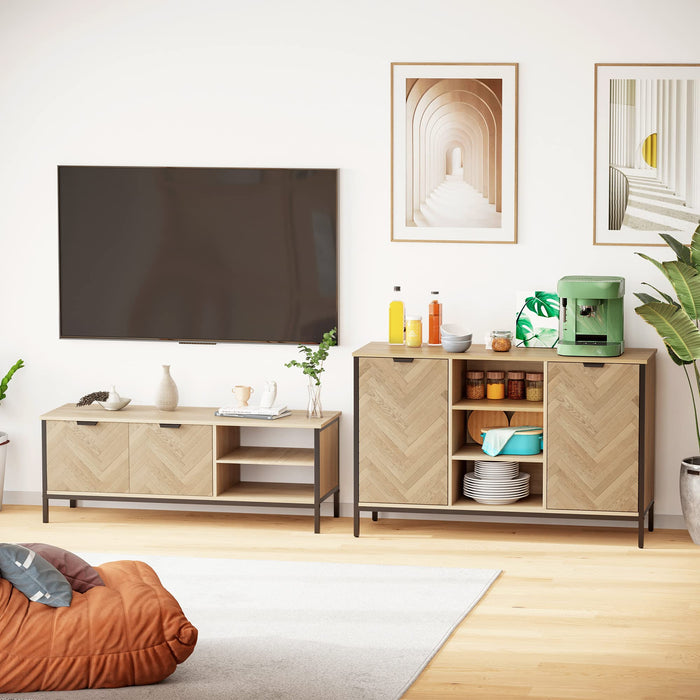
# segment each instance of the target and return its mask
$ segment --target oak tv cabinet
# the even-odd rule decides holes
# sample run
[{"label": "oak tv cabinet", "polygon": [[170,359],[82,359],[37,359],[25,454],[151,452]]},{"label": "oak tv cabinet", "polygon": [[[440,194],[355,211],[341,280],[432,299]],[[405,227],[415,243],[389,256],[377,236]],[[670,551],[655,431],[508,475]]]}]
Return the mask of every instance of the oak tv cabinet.
[{"label": "oak tv cabinet", "polygon": [[[360,536],[360,512],[371,512],[375,521],[379,512],[456,513],[473,515],[548,516],[628,520],[637,522],[639,548],[643,547],[645,519],[653,531],[655,360],[655,349],[627,349],[622,356],[611,358],[561,357],[551,348],[514,348],[507,352],[495,352],[475,344],[465,353],[447,353],[439,346],[408,347],[375,342],[354,351],[354,535]],[[463,495],[464,474],[474,471],[474,460],[519,461],[521,470],[530,473],[530,496],[507,505],[483,505]],[[465,399],[466,370],[496,370],[544,373],[543,401]],[[486,455],[470,433],[468,424],[486,426],[494,415],[504,413],[513,425],[543,425],[545,449],[538,455]]]},{"label": "oak tv cabinet", "polygon": [[[274,420],[220,417],[214,415],[215,408],[178,407],[175,411],[164,412],[150,406],[130,405],[119,411],[109,411],[93,405],[82,407],[67,404],[41,416],[43,469],[42,488],[43,521],[48,523],[50,499],[67,499],[74,508],[78,499],[91,500],[272,507],[311,508],[314,513],[314,532],[320,532],[320,503],[333,496],[334,518],[339,516],[339,412],[326,411],[322,419],[307,419],[305,411],[293,411],[292,415]],[[247,428],[246,437],[253,442],[259,429],[299,429],[313,432],[313,447],[241,446],[241,428]],[[242,480],[241,465],[271,465],[279,467],[308,467],[312,476],[303,483]]]}]

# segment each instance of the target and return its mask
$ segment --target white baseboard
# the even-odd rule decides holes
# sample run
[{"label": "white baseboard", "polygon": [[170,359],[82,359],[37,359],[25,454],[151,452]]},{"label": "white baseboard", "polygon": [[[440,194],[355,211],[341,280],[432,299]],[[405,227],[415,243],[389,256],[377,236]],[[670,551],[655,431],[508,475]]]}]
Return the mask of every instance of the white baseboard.
[{"label": "white baseboard", "polygon": [[[525,524],[559,524],[563,525],[637,528],[636,522],[584,518],[512,517],[498,515],[436,514],[380,512],[382,518],[393,519],[476,522],[499,522]],[[311,509],[236,507],[232,506],[164,503],[93,501],[87,499],[78,501],[92,507],[138,509],[227,512],[291,514],[309,514]],[[16,491],[5,491],[3,502],[9,505],[41,505],[41,494],[36,492]],[[687,530],[681,514],[664,514],[654,513],[654,527],[660,529]],[[341,517],[353,517],[353,503],[340,503],[340,513]],[[323,502],[322,507],[322,516],[332,515],[332,502]],[[371,517],[370,513],[362,512],[361,518]],[[60,501],[51,501],[51,507],[59,505]]]}]

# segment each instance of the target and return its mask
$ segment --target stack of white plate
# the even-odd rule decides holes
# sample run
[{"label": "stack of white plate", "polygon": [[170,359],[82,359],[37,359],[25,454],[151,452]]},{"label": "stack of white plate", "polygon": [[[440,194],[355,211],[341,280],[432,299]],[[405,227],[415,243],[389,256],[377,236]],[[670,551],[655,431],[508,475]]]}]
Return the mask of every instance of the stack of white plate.
[{"label": "stack of white plate", "polygon": [[530,474],[526,472],[519,472],[519,464],[515,462],[503,462],[475,461],[475,471],[465,474],[463,486],[464,495],[480,503],[495,505],[513,503],[529,495]]},{"label": "stack of white plate", "polygon": [[517,477],[519,473],[519,463],[514,461],[499,461],[475,460],[474,475],[481,479],[511,479]]}]

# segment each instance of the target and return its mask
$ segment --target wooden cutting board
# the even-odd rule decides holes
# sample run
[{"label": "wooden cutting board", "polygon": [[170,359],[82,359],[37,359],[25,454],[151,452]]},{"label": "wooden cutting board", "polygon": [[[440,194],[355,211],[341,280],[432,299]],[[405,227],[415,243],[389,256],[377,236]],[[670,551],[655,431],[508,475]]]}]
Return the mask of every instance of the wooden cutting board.
[{"label": "wooden cutting board", "polygon": [[510,427],[527,426],[527,425],[534,426],[543,427],[543,412],[535,412],[515,411],[510,418]]},{"label": "wooden cutting board", "polygon": [[477,410],[471,412],[467,421],[467,429],[470,436],[473,440],[479,444],[483,444],[483,439],[481,435],[482,428],[491,428],[508,427],[508,419],[506,413],[502,411],[481,411]]}]

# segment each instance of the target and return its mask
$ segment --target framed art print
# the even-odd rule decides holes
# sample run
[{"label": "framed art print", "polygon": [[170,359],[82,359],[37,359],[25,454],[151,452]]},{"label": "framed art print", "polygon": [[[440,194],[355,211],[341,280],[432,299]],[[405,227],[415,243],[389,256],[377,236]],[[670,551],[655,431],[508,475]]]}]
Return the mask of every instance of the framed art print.
[{"label": "framed art print", "polygon": [[391,63],[392,223],[391,241],[517,243],[517,135],[518,113],[518,63]]},{"label": "framed art print", "polygon": [[658,234],[668,233],[686,244],[700,221],[700,64],[595,64],[594,245],[666,245]]}]

